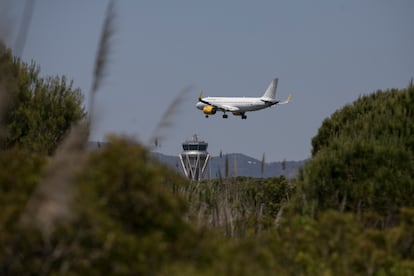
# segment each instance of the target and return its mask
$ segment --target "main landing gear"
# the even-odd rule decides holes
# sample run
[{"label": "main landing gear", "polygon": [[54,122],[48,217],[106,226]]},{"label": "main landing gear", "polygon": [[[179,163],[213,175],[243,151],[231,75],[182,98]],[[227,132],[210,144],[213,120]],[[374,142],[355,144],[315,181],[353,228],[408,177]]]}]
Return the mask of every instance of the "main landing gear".
[{"label": "main landing gear", "polygon": [[[246,117],[245,113],[241,113],[239,114],[234,114],[236,115],[240,115],[243,120],[247,119],[247,115]],[[222,116],[223,119],[227,119],[228,117],[228,116],[225,112]]]},{"label": "main landing gear", "polygon": [[[242,120],[248,119],[247,118],[247,117],[244,113],[242,114],[238,114],[236,115],[240,115]],[[222,117],[223,119],[227,119],[228,117],[228,115],[227,114],[223,114]],[[206,113],[205,118],[209,118],[209,114],[208,116]]]}]

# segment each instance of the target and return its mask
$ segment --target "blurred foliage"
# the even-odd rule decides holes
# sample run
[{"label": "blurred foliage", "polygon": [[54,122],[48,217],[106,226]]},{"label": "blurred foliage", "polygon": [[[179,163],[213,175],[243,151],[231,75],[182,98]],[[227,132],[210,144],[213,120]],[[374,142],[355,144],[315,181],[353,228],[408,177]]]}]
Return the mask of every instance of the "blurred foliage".
[{"label": "blurred foliage", "polygon": [[72,88],[73,82],[67,83],[66,77],[49,77],[43,78],[39,76],[40,70],[38,66],[33,62],[29,65],[22,62],[19,58],[13,57],[11,51],[0,42],[0,92],[4,95],[0,98],[8,102],[7,104],[0,106],[2,118],[1,123],[3,129],[0,138],[0,149],[6,149],[16,146],[36,152],[43,153],[52,154],[68,132],[71,126],[85,116],[85,112],[82,106],[83,96],[80,90]]},{"label": "blurred foliage", "polygon": [[[13,154],[17,160],[13,163],[1,162],[10,156],[3,155],[0,162],[8,172],[0,175],[0,183],[5,195],[1,197],[0,206],[8,207],[1,214],[2,227],[1,232],[0,273],[18,275],[29,273],[40,274],[136,274],[155,274],[165,266],[180,262],[192,261],[204,265],[212,260],[211,253],[215,235],[199,231],[186,220],[187,204],[179,194],[180,187],[188,185],[187,180],[176,173],[150,159],[146,150],[130,140],[113,138],[106,148],[90,153],[83,170],[76,178],[77,194],[73,202],[74,218],[58,225],[51,236],[46,237],[35,227],[20,224],[19,218],[30,198],[30,193],[38,185],[44,163],[44,158],[27,158],[33,155],[27,152],[20,155]],[[20,174],[16,171],[23,165],[27,167]],[[19,185],[13,185],[10,179],[17,179]]]},{"label": "blurred foliage", "polygon": [[184,194],[190,204],[190,214],[191,220],[196,221],[198,225],[219,229],[229,237],[244,237],[248,235],[256,234],[264,229],[274,226],[276,217],[281,210],[283,203],[287,202],[294,192],[294,185],[283,177],[279,177],[264,179],[258,179],[247,177],[237,177],[231,178],[203,181],[199,183],[193,182],[185,189]]},{"label": "blurred foliage", "polygon": [[342,212],[350,211],[359,215],[368,224],[375,227],[388,227],[397,223],[399,209],[403,207],[414,207],[414,177],[414,88],[412,81],[406,89],[381,91],[360,98],[352,104],[348,105],[334,113],[331,117],[324,121],[317,134],[312,140],[312,158],[302,171],[300,179],[302,191],[306,198],[307,204],[314,211],[321,211],[332,208]]}]

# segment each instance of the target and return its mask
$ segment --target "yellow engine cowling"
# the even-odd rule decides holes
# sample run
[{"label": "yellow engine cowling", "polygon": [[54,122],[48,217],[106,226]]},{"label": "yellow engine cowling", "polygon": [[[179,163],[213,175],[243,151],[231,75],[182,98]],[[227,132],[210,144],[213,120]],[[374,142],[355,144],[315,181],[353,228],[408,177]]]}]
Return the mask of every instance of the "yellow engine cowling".
[{"label": "yellow engine cowling", "polygon": [[215,114],[216,112],[216,108],[214,106],[208,105],[206,106],[204,106],[203,110],[204,114],[211,115]]}]

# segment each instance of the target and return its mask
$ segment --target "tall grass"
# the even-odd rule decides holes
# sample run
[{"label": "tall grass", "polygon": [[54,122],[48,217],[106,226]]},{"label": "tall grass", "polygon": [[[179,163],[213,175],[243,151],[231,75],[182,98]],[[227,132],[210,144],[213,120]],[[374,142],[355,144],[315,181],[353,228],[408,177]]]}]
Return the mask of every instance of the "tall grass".
[{"label": "tall grass", "polygon": [[84,163],[85,155],[85,146],[88,140],[89,133],[93,123],[93,112],[95,95],[102,84],[108,64],[108,57],[111,46],[111,38],[114,32],[113,23],[115,17],[114,8],[114,1],[110,1],[107,7],[105,19],[103,25],[95,62],[95,66],[90,93],[89,118],[73,126],[67,136],[59,146],[56,152],[52,157],[46,169],[45,177],[33,194],[24,212],[21,217],[21,225],[26,226],[35,226],[39,228],[47,239],[57,223],[70,220],[72,216],[71,207],[75,197],[75,190],[73,186],[74,179]]},{"label": "tall grass", "polygon": [[0,82],[0,141],[3,140],[3,139],[5,135],[5,127],[4,127],[2,119],[4,115],[5,111],[9,104],[9,100],[7,96],[7,93],[5,85],[1,80]]},{"label": "tall grass", "polygon": [[89,109],[88,107],[90,125],[92,126],[93,121],[94,109],[95,97],[97,92],[102,85],[103,81],[106,76],[108,68],[109,56],[111,51],[112,45],[111,45],[113,36],[115,31],[114,23],[115,17],[115,5],[113,0],[110,0],[106,10],[106,14],[103,25],[95,59],[95,63],[92,82],[91,88],[89,94]]},{"label": "tall grass", "polygon": [[266,228],[279,226],[283,213],[283,206],[288,202],[290,197],[294,190],[292,185],[283,177],[270,179],[257,179],[242,177],[235,177],[231,178],[221,178],[211,181],[192,182],[180,192],[187,200],[190,205],[189,219],[199,227],[219,229],[226,237],[237,238],[242,238],[249,235],[257,235]]},{"label": "tall grass", "polygon": [[26,227],[29,226],[35,226],[42,232],[45,238],[49,237],[57,223],[67,221],[72,218],[71,206],[75,197],[73,185],[76,176],[84,163],[84,149],[88,134],[88,124],[84,121],[71,129],[69,134],[60,145],[48,164],[44,178],[36,189],[29,201],[24,212],[21,217],[21,224]]}]

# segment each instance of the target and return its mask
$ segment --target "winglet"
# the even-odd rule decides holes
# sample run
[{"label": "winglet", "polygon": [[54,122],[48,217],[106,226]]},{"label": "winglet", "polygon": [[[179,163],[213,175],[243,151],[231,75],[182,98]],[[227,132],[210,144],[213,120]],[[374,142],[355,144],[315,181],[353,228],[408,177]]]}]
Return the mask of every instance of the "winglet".
[{"label": "winglet", "polygon": [[289,95],[285,101],[281,102],[278,103],[280,104],[285,104],[289,103],[291,99],[291,95]]},{"label": "winglet", "polygon": [[198,100],[199,100],[200,102],[203,97],[203,92],[201,89]]}]

